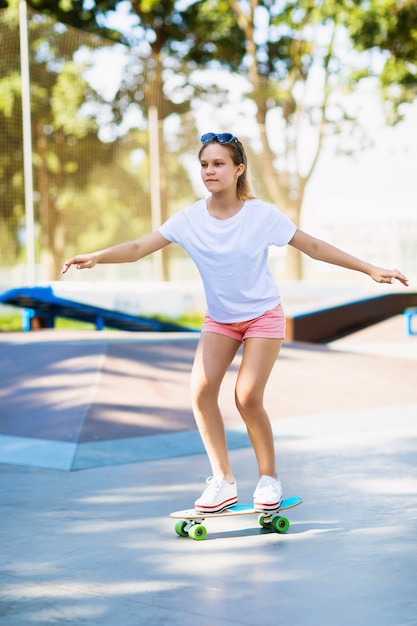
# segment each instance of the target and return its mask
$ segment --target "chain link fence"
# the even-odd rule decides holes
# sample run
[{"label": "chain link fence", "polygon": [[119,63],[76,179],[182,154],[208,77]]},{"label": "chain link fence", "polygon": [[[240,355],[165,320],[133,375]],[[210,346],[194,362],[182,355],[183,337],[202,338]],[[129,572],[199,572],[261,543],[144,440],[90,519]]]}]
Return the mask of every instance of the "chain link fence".
[{"label": "chain link fence", "polygon": [[[33,181],[33,203],[30,207],[25,192],[24,158],[26,148],[22,116],[25,105],[25,88],[22,70],[24,60],[19,42],[19,15],[10,8],[0,11],[0,36],[2,53],[0,57],[0,243],[1,249],[0,284],[4,286],[28,283],[27,256],[29,238],[33,239],[36,282],[58,280],[63,261],[74,253],[97,249],[140,236],[150,231],[155,224],[194,198],[195,194],[182,156],[195,154],[198,148],[193,120],[186,110],[181,116],[181,142],[162,141],[164,120],[170,112],[156,85],[156,74],[126,47],[62,24],[34,11],[28,13],[28,40],[29,98],[31,134],[29,159]],[[104,276],[112,278],[170,278],[170,260],[168,256],[161,264],[148,259],[136,266],[110,267],[83,277],[77,274],[77,280],[102,280]],[[162,164],[158,188],[152,191],[151,161],[159,158]],[[180,250],[170,247],[171,262],[184,257]],[[28,230],[27,211],[33,210],[34,231]],[[154,133],[156,150],[152,156],[150,131]],[[150,129],[149,119],[154,120],[154,128]]]}]

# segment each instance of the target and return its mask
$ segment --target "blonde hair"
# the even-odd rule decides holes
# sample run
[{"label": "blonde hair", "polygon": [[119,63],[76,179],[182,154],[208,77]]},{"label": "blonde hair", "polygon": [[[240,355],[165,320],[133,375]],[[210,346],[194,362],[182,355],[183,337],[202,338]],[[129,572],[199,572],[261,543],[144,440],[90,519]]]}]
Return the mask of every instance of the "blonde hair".
[{"label": "blonde hair", "polygon": [[[236,191],[238,198],[243,201],[246,200],[254,199],[255,196],[251,193],[248,177],[248,172],[247,157],[242,143],[237,138],[236,141],[232,141],[229,143],[220,143],[221,146],[228,150],[234,164],[238,166],[243,163],[245,167],[244,170],[237,180]],[[205,147],[211,143],[218,142],[215,137],[210,141],[205,143],[200,149],[198,153],[198,158],[200,159]]]}]

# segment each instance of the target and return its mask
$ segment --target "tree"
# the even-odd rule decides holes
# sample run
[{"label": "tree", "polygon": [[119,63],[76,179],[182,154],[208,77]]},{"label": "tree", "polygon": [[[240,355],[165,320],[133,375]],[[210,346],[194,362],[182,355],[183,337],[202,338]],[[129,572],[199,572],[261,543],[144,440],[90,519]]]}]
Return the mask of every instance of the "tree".
[{"label": "tree", "polygon": [[[122,121],[127,107],[133,101],[140,103],[143,114],[147,117],[151,106],[157,111],[158,118],[157,127],[160,161],[165,164],[170,161],[163,135],[163,121],[172,114],[182,114],[190,110],[189,98],[169,97],[165,89],[164,71],[173,75],[178,69],[178,63],[181,56],[179,49],[184,40],[193,38],[195,11],[194,4],[181,10],[177,8],[177,2],[173,0],[161,2],[154,0],[131,3],[132,11],[138,18],[138,40],[127,34],[110,29],[103,24],[103,19],[121,4],[120,0],[98,1],[90,3],[90,9],[86,10],[81,0],[72,0],[66,4],[64,9],[50,0],[30,0],[31,6],[41,11],[52,15],[67,24],[93,32],[133,46],[138,45],[141,49],[128,67],[112,105],[115,123]],[[159,192],[163,221],[167,218],[169,188],[168,167],[160,168],[160,179]],[[163,265],[163,275],[166,280],[169,276],[168,250],[162,250]]]},{"label": "tree", "polygon": [[[126,101],[134,94],[143,104],[143,111],[157,103],[161,121],[175,112],[185,112],[191,99],[218,97],[218,91],[211,88],[205,95],[193,79],[193,72],[201,63],[208,67],[222,67],[246,77],[248,81],[248,96],[254,101],[261,152],[254,164],[266,194],[298,224],[306,187],[313,173],[326,138],[349,128],[354,132],[358,121],[346,110],[342,94],[351,91],[359,81],[375,72],[366,54],[359,70],[346,63],[346,50],[350,36],[359,51],[377,50],[388,57],[380,75],[385,95],[392,102],[391,86],[394,82],[400,89],[394,110],[399,112],[401,103],[414,97],[416,40],[410,25],[415,23],[415,2],[408,0],[283,0],[201,0],[185,2],[151,0],[130,2],[130,14],[137,17],[135,27],[125,34],[109,27],[108,17],[122,6],[119,0],[90,2],[86,11],[82,0],[67,0],[64,11],[56,12],[56,3],[49,0],[29,0],[37,9],[53,12],[61,19],[97,33],[105,26],[105,34],[141,47],[145,80],[133,72],[124,82],[115,101],[114,111],[122,116]],[[288,277],[302,277],[301,256],[291,249]],[[181,94],[173,94],[166,89],[167,77],[173,75],[179,80]],[[166,151],[161,122],[159,142],[161,155]],[[165,190],[168,182],[162,179],[161,186]],[[154,89],[147,88],[151,76]],[[340,46],[340,38],[345,39],[345,47]],[[306,159],[306,145],[310,155]]]},{"label": "tree", "polygon": [[[36,194],[36,221],[39,226],[39,247],[43,261],[48,263],[47,277],[58,279],[65,252],[93,225],[102,244],[107,245],[115,239],[122,225],[137,220],[139,213],[137,204],[141,194],[141,180],[136,171],[132,171],[126,157],[127,141],[102,144],[97,135],[99,126],[94,113],[81,113],[85,103],[102,105],[102,99],[83,78],[84,65],[74,62],[74,54],[82,46],[95,44],[91,39],[69,36],[66,28],[54,28],[51,18],[36,14],[31,21],[30,37],[31,53],[31,104],[33,135],[33,164]],[[0,155],[0,199],[1,241],[8,249],[8,259],[16,259],[21,245],[24,218],[20,65],[17,7],[12,6],[1,14],[2,54],[0,60],[0,129],[4,149]],[[125,181],[123,201],[115,191],[120,188],[120,180]],[[130,147],[131,152],[141,146],[140,137],[136,136],[135,145]],[[113,219],[108,216],[113,205]],[[116,203],[120,211],[114,210]]]},{"label": "tree", "polygon": [[[262,148],[260,162],[263,181],[268,196],[298,225],[306,186],[311,177],[318,160],[326,134],[331,129],[336,130],[336,121],[329,116],[329,106],[332,102],[332,94],[338,88],[341,66],[335,43],[341,24],[338,15],[339,3],[334,0],[324,0],[320,3],[310,0],[279,2],[256,0],[232,0],[226,5],[220,0],[209,0],[202,8],[204,14],[230,10],[243,37],[243,48],[237,70],[247,76],[250,84],[250,95],[256,106],[256,120]],[[288,277],[293,278],[302,278],[301,255],[291,248],[288,255]],[[215,50],[213,55],[217,60],[233,69],[234,61]],[[314,79],[320,86],[312,100],[310,85]],[[309,161],[302,157],[306,150],[305,132],[311,136],[308,141]],[[343,116],[346,123],[352,123],[341,110],[337,124]],[[275,124],[275,133],[271,131],[271,124]],[[311,138],[312,129],[316,137]]]},{"label": "tree", "polygon": [[[274,3],[253,1],[246,3],[237,1],[211,0],[190,3],[180,10],[177,1],[162,2],[150,0],[146,2],[131,1],[132,12],[137,14],[142,43],[148,47],[148,55],[143,61],[146,79],[141,81],[138,72],[130,71],[115,99],[115,111],[123,109],[134,94],[141,99],[145,113],[151,105],[157,107],[161,121],[175,112],[186,112],[191,97],[202,94],[194,89],[187,100],[175,101],[164,92],[164,73],[173,72],[183,76],[183,83],[190,85],[189,76],[198,63],[217,63],[247,75],[251,86],[251,95],[257,107],[256,119],[262,144],[262,165],[263,179],[269,198],[280,206],[298,224],[305,186],[313,170],[321,147],[327,98],[326,87],[324,101],[315,109],[319,112],[317,146],[307,173],[300,172],[299,147],[300,137],[294,131],[306,116],[313,114],[300,99],[296,101],[294,94],[298,86],[307,80],[309,72],[318,53],[310,32],[306,32],[311,21],[317,21],[320,14],[312,2],[283,3],[280,11]],[[115,11],[119,3],[115,0],[92,3],[88,11],[84,11],[83,3],[75,0],[67,4],[65,14],[54,9],[50,0],[31,0],[31,5],[43,11],[52,12],[60,19],[77,26],[82,25],[88,30],[100,29],[99,23],[103,13]],[[275,108],[281,109],[284,141],[276,170],[277,154],[271,145],[267,127],[268,112]],[[267,35],[259,44],[255,22],[261,12],[268,22]],[[166,207],[167,178],[161,176],[161,206]],[[292,274],[300,278],[301,268],[298,255],[294,257]],[[165,144],[159,124],[159,150],[164,160]],[[327,72],[332,54],[326,49],[325,67]],[[119,39],[127,39],[120,34]]]},{"label": "tree", "polygon": [[[410,102],[415,96],[417,39],[412,26],[417,20],[417,4],[412,0],[350,0],[290,0],[278,2],[271,0],[209,0],[199,5],[202,29],[210,13],[217,17],[223,12],[232,11],[243,38],[243,54],[236,63],[236,47],[229,56],[216,48],[217,38],[211,39],[213,59],[247,76],[251,87],[250,95],[256,106],[256,120],[262,148],[260,173],[270,199],[276,203],[299,225],[305,189],[313,173],[327,136],[340,133],[340,149],[344,150],[342,135],[359,135],[359,149],[364,135],[358,131],[358,122],[347,108],[347,93],[354,91],[360,81],[376,73],[373,56],[386,54],[386,61],[380,73],[383,97],[393,111],[388,121],[395,122],[403,102]],[[290,247],[288,273],[291,278],[302,278],[301,256]],[[361,69],[346,63],[350,45],[349,36],[360,52],[372,51],[375,55],[361,54]],[[303,159],[306,149],[305,133],[309,133],[310,160]],[[272,116],[281,141],[275,141],[272,123]],[[311,98],[311,84],[320,85]],[[342,37],[346,40],[344,46],[339,45]],[[203,36],[199,46],[206,46]],[[198,56],[198,50],[191,53]]]},{"label": "tree", "polygon": [[[387,110],[387,122],[395,124],[403,118],[403,104],[414,101],[417,91],[417,38],[415,28],[417,21],[417,3],[413,0],[370,0],[361,11],[353,12],[347,21],[348,27],[354,44],[360,51],[371,50],[377,50],[384,56],[385,60],[383,67],[379,74],[382,98]],[[369,76],[376,73],[369,67]]]}]

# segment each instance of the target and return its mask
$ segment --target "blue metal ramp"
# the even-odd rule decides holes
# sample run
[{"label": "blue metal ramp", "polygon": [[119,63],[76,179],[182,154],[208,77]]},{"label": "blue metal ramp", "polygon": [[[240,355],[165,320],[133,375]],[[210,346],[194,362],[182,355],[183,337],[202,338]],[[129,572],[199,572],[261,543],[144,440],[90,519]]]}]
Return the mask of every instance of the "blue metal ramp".
[{"label": "blue metal ramp", "polygon": [[105,327],[128,331],[179,332],[199,332],[193,329],[174,323],[160,321],[149,318],[131,315],[90,305],[59,297],[54,294],[52,287],[23,287],[10,290],[0,295],[0,303],[21,307],[23,311],[22,328],[26,331],[42,328],[54,328],[56,318],[60,317],[94,324],[97,330],[103,330]]}]

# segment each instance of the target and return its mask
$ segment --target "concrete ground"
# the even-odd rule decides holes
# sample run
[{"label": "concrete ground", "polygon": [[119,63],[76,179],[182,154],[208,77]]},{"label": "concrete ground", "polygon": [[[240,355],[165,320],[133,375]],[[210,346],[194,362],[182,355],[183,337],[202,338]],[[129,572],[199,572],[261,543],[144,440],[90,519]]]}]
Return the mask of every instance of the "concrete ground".
[{"label": "concrete ground", "polygon": [[[209,469],[189,408],[188,379],[197,336],[51,331],[0,334],[0,486],[1,500],[0,623],[9,626],[58,624],[110,626],[215,624],[315,626],[417,626],[417,337],[406,337],[401,316],[326,346],[285,344],[271,378],[266,399],[275,432],[278,464],[286,496],[302,496],[304,504],[287,512],[292,526],[283,536],[258,527],[255,515],[207,520],[208,537],[200,542],[176,536],[170,511],[189,507],[201,491]],[[241,502],[249,501],[257,479],[255,459],[233,404],[233,383],[239,363],[239,355],[225,381],[221,399]]]}]

